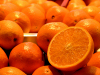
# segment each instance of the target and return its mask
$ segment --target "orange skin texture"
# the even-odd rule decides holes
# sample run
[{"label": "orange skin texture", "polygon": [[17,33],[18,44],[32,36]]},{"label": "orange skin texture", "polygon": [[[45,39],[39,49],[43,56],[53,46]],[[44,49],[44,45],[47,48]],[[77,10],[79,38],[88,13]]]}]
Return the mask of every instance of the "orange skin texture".
[{"label": "orange skin texture", "polygon": [[19,11],[19,7],[14,4],[10,3],[4,3],[6,4],[1,4],[0,7],[0,20],[4,20],[4,19],[6,16],[7,15],[11,12],[15,11]]},{"label": "orange skin texture", "polygon": [[45,24],[45,15],[42,11],[35,7],[31,6],[28,7],[23,9],[22,12],[26,14],[29,18],[31,23],[31,26],[30,33],[37,33],[41,27]]},{"label": "orange skin texture", "polygon": [[52,7],[47,11],[46,16],[46,23],[53,22],[62,22],[64,17],[68,12],[69,14],[69,10],[66,9],[66,8],[59,6],[56,6]]},{"label": "orange skin texture", "polygon": [[87,64],[87,66],[94,66],[100,68],[100,63],[99,65],[100,60],[99,56],[100,58],[100,52],[97,52],[93,54],[91,58]]},{"label": "orange skin texture", "polygon": [[15,67],[19,68],[21,70],[27,74],[32,74],[34,70],[38,68],[39,67],[44,65],[44,60],[41,58],[43,58],[41,49],[34,43],[30,42],[26,42],[22,43],[13,48],[11,52],[10,51],[9,60],[9,65]]},{"label": "orange skin texture", "polygon": [[40,4],[44,9],[46,13],[47,13],[47,12],[51,7],[55,6],[59,6],[60,5],[55,2],[51,1],[46,1],[44,2],[41,4]]},{"label": "orange skin texture", "polygon": [[18,68],[9,66],[10,67],[4,67],[0,69],[0,75],[28,75],[26,74],[22,71],[19,69]]},{"label": "orange skin texture", "polygon": [[73,75],[99,75],[100,73],[100,68],[93,66],[88,66],[84,67],[74,73]]},{"label": "orange skin texture", "polygon": [[74,10],[73,10],[66,14],[63,20],[63,23],[67,24],[69,26],[75,26],[79,21],[84,19],[91,18],[88,14],[81,9],[76,9]]},{"label": "orange skin texture", "polygon": [[7,67],[8,65],[8,58],[6,54],[2,48],[0,46],[0,62],[1,66],[0,64],[0,69],[4,67]]},{"label": "orange skin texture", "polygon": [[93,19],[85,19],[80,21],[74,26],[79,27],[81,27],[85,29],[89,32],[93,39],[94,43],[94,47],[95,51],[100,47],[100,23],[97,21]]},{"label": "orange skin texture", "polygon": [[31,28],[31,25],[30,20],[27,15],[19,11],[14,11],[16,12],[12,12],[8,14],[5,18],[5,20],[10,20],[16,22],[22,29],[24,33],[29,33]]},{"label": "orange skin texture", "polygon": [[99,8],[95,6],[87,6],[82,9],[83,10],[91,16],[91,18],[93,18],[94,20],[95,15],[99,13],[100,12],[100,8]]},{"label": "orange skin texture", "polygon": [[95,0],[97,1],[94,1],[88,4],[90,5],[87,6],[93,6],[100,7],[100,1],[99,0]]},{"label": "orange skin texture", "polygon": [[38,68],[34,71],[32,75],[61,75],[59,71],[58,73],[58,70],[54,68],[54,67],[50,65],[45,65],[47,66],[42,66]]},{"label": "orange skin texture", "polygon": [[1,21],[0,22],[0,30],[1,28],[0,35],[0,45],[3,49],[10,50],[15,46],[23,42],[24,37],[23,36],[23,31],[20,26],[16,23],[12,21],[8,20],[3,20]]},{"label": "orange skin texture", "polygon": [[52,23],[48,23],[42,26],[39,31],[37,37],[37,44],[38,44],[41,49],[42,47],[42,50],[46,53],[47,53],[47,49],[49,44],[51,40],[54,36],[56,34],[60,31],[68,27],[66,24],[59,22],[50,22]]}]

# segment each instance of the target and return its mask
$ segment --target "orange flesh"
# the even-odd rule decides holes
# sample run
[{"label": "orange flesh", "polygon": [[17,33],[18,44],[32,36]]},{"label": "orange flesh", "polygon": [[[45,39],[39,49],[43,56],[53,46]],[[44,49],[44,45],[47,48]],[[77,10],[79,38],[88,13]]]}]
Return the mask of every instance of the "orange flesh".
[{"label": "orange flesh", "polygon": [[50,59],[53,63],[57,65],[62,66],[73,64],[80,60],[86,53],[88,50],[89,41],[88,37],[86,33],[80,29],[76,29],[72,28],[71,29],[67,29],[67,31],[63,31],[62,33],[58,34],[59,35],[53,38],[57,40],[52,40],[52,42],[51,47],[49,52],[50,58]]}]

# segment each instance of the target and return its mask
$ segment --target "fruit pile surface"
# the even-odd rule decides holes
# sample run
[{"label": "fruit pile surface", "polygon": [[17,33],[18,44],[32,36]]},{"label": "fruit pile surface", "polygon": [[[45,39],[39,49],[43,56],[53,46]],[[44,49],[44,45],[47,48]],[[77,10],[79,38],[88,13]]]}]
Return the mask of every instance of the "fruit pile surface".
[{"label": "fruit pile surface", "polygon": [[[0,0],[0,75],[100,75],[100,23],[100,0]],[[24,41],[24,35],[25,33],[29,34],[33,33],[37,33],[36,39],[36,43],[31,41]]]}]

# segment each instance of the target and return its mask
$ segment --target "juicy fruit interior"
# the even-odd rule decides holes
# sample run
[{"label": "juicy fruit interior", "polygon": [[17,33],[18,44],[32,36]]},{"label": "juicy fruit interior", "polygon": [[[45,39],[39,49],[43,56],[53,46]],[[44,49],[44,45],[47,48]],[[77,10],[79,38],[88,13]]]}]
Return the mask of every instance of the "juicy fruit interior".
[{"label": "juicy fruit interior", "polygon": [[56,37],[53,37],[57,40],[53,40],[51,45],[49,46],[51,46],[50,49],[50,54],[49,52],[50,56],[51,61],[52,61],[57,65],[61,66],[68,65],[72,64],[80,60],[85,55],[88,50],[89,39],[88,38],[86,33],[79,29],[80,30],[77,29],[76,31],[73,27],[73,29],[68,29],[68,30],[63,32]]}]

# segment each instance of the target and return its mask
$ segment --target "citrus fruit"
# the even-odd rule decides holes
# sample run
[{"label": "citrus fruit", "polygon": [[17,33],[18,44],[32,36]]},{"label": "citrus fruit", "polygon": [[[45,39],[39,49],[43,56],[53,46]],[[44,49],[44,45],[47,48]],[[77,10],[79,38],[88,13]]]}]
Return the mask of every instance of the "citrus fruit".
[{"label": "citrus fruit", "polygon": [[59,6],[54,6],[52,7],[47,11],[46,16],[46,23],[53,22],[62,22],[65,15],[69,12],[66,8]]},{"label": "citrus fruit", "polygon": [[21,10],[29,5],[30,3],[24,0],[10,0],[9,2],[14,4],[18,6],[20,9]]},{"label": "citrus fruit", "polygon": [[61,75],[59,71],[58,73],[58,70],[54,68],[54,67],[50,65],[45,65],[47,66],[42,66],[38,68],[34,71],[32,75]]},{"label": "citrus fruit", "polygon": [[76,10],[72,10],[64,16],[63,23],[67,24],[69,26],[75,26],[79,21],[87,18],[92,18],[88,15],[90,14],[88,14],[81,9],[74,9]]},{"label": "citrus fruit", "polygon": [[91,16],[91,18],[94,18],[96,14],[98,14],[100,12],[100,8],[99,8],[95,6],[87,6],[82,9],[83,10]]},{"label": "citrus fruit", "polygon": [[20,26],[16,23],[12,21],[8,20],[3,20],[1,21],[0,22],[0,47],[2,47],[4,49],[9,50],[13,48],[15,46],[23,42],[23,37],[24,39],[23,35],[23,31]]},{"label": "citrus fruit", "polygon": [[46,24],[42,26],[38,32],[37,37],[37,43],[40,48],[46,53],[47,53],[47,49],[50,42],[54,35],[63,29],[67,28],[68,26],[65,24],[61,22],[49,22],[51,23],[46,23]]},{"label": "citrus fruit", "polygon": [[22,29],[24,33],[29,33],[31,28],[31,25],[29,17],[25,14],[19,11],[15,11],[10,13],[5,17],[5,20],[10,20],[16,22]]},{"label": "citrus fruit", "polygon": [[100,57],[100,52],[97,52],[93,54],[91,58],[87,64],[87,66],[95,66],[99,68],[100,68],[100,63],[99,65],[100,59],[99,61]]},{"label": "citrus fruit", "polygon": [[74,71],[79,69],[85,65],[86,65],[89,60],[93,54],[94,50],[94,44],[91,36],[84,28],[78,27],[69,27],[57,33],[52,39],[48,47],[47,55],[49,63],[54,67],[60,70],[65,71]]},{"label": "citrus fruit", "polygon": [[33,6],[30,6],[25,8],[21,11],[24,13],[29,17],[31,24],[30,34],[31,33],[37,33],[40,28],[45,24],[45,14],[39,9]]},{"label": "citrus fruit", "polygon": [[3,4],[0,4],[0,22],[2,19],[3,21],[6,16],[7,15],[11,12],[15,11],[19,11],[19,8],[15,5],[11,3],[7,3]]},{"label": "citrus fruit", "polygon": [[32,74],[34,70],[38,68],[39,67],[44,65],[44,60],[42,59],[43,57],[42,51],[41,50],[35,43],[31,42],[24,42],[22,43],[21,43],[13,48],[10,53],[9,58],[9,65],[17,68],[21,70],[27,74]]},{"label": "citrus fruit", "polygon": [[30,3],[41,4],[45,2],[46,1],[48,0],[25,0],[28,1]]},{"label": "citrus fruit", "polygon": [[32,6],[37,8],[43,12],[45,15],[45,11],[43,7],[39,4],[31,3],[28,7]]},{"label": "citrus fruit", "polygon": [[87,66],[85,67],[84,67],[81,69],[75,72],[73,75],[99,75],[100,73],[100,68],[93,66]]},{"label": "citrus fruit", "polygon": [[94,19],[98,21],[100,24],[100,11],[99,13],[95,15]]},{"label": "citrus fruit", "polygon": [[74,26],[79,27],[81,27],[85,29],[89,32],[93,39],[94,43],[94,47],[95,51],[100,47],[100,23],[97,21],[93,19],[85,19],[80,21]]},{"label": "citrus fruit", "polygon": [[28,75],[26,74],[22,71],[19,69],[18,68],[9,66],[10,67],[4,67],[0,69],[0,75]]},{"label": "citrus fruit", "polygon": [[6,54],[2,48],[0,46],[0,69],[4,67],[8,66],[8,58]]},{"label": "citrus fruit", "polygon": [[77,9],[81,9],[85,7],[85,5],[75,4],[77,3],[70,3],[72,4],[68,4],[67,8],[69,11]]},{"label": "citrus fruit", "polygon": [[49,9],[54,6],[59,6],[56,2],[52,1],[46,1],[41,4],[41,5],[44,9],[47,14],[48,9]]}]

